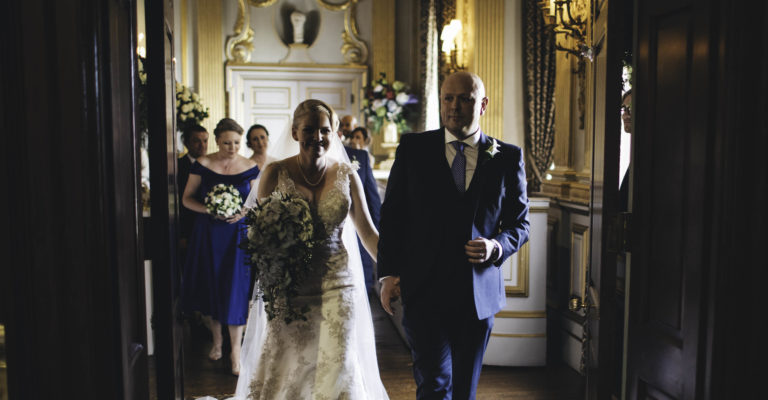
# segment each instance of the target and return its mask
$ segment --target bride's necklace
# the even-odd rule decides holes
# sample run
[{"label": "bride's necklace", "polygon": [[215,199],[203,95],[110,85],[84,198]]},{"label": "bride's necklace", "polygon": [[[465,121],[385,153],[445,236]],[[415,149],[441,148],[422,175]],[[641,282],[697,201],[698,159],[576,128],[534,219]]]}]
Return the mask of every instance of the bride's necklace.
[{"label": "bride's necklace", "polygon": [[325,173],[327,169],[327,161],[328,160],[324,159],[325,163],[320,176],[317,180],[316,182],[311,182],[304,173],[303,171],[303,167],[301,163],[300,156],[297,156],[296,158],[300,173],[305,183],[312,187],[316,186],[321,182],[324,177]]}]

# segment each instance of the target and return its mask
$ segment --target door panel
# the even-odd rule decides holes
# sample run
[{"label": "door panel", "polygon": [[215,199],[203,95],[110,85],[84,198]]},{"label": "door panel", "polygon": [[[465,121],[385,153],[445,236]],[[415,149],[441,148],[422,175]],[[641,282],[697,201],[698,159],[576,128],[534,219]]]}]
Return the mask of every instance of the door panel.
[{"label": "door panel", "polygon": [[713,129],[707,121],[714,111],[708,98],[714,95],[709,75],[710,33],[708,4],[695,1],[643,1],[638,4],[638,44],[634,106],[635,136],[633,205],[635,226],[632,254],[630,301],[628,380],[628,398],[660,398],[681,399],[696,398],[697,378],[702,371],[698,348],[702,335],[702,275],[706,269],[704,255],[712,225],[712,197],[705,183],[712,171],[707,162]]}]

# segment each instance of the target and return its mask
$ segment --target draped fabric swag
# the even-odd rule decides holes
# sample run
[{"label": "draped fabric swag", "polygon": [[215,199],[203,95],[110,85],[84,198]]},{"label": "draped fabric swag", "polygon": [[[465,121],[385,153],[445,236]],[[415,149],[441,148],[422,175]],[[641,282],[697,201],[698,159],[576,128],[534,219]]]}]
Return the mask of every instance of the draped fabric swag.
[{"label": "draped fabric swag", "polygon": [[530,192],[540,192],[544,174],[552,161],[555,135],[554,128],[555,103],[554,98],[555,76],[555,59],[554,36],[551,30],[546,27],[536,0],[524,0],[524,64],[525,110],[526,128],[525,133],[528,186]]}]

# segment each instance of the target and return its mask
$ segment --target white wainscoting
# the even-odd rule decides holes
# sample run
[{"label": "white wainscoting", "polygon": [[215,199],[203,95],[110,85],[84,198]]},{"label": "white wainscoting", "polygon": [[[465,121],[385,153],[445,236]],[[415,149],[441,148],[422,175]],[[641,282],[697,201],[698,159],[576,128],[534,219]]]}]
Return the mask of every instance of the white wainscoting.
[{"label": "white wainscoting", "polygon": [[[367,76],[366,67],[362,66],[328,65],[314,65],[310,66],[283,64],[248,64],[226,66],[226,82],[228,97],[228,116],[234,119],[246,129],[250,126],[257,123],[265,126],[269,130],[271,142],[277,142],[284,133],[297,105],[303,101],[312,98],[322,100],[329,104],[340,117],[344,115],[353,115],[362,122],[360,102]],[[252,153],[248,146],[242,145],[239,152],[248,158]]]},{"label": "white wainscoting", "polygon": [[546,317],[546,277],[548,246],[548,227],[547,223],[549,204],[549,198],[529,198],[529,208],[530,234],[529,241],[519,252],[508,259],[502,267],[507,295],[507,303],[504,309],[496,315],[495,322],[484,358],[483,364],[502,366],[543,366],[546,362],[546,344],[547,340]]}]

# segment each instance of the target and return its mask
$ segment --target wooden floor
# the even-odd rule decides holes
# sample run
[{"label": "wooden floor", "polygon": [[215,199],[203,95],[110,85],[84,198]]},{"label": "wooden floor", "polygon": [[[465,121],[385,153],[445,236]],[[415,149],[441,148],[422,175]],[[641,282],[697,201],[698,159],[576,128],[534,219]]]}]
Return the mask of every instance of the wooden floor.
[{"label": "wooden floor", "polygon": [[[583,399],[583,379],[570,368],[560,365],[539,368],[505,367],[484,367],[479,384],[477,399],[579,400]],[[185,332],[187,341],[185,345],[185,398],[189,399],[210,396],[220,400],[231,396],[236,386],[237,378],[229,373],[229,363],[226,355],[219,362],[212,362],[207,359],[207,353],[210,347],[210,340],[203,328],[194,326]],[[372,309],[376,335],[377,349],[381,378],[392,400],[415,399],[416,386],[412,378],[410,353],[387,316],[377,302],[372,302]]]}]

